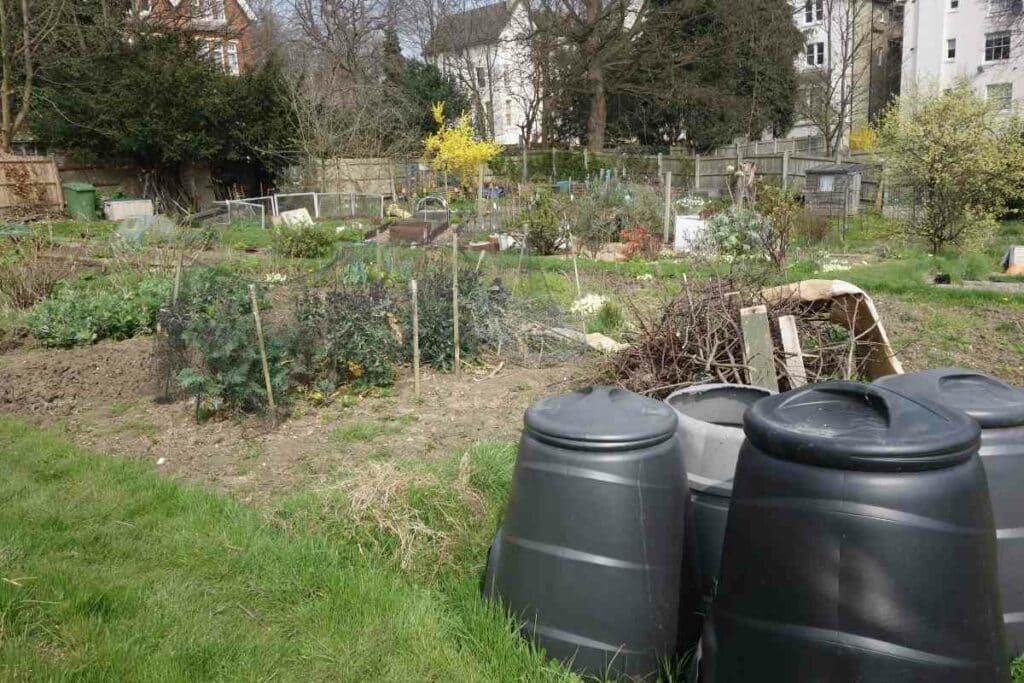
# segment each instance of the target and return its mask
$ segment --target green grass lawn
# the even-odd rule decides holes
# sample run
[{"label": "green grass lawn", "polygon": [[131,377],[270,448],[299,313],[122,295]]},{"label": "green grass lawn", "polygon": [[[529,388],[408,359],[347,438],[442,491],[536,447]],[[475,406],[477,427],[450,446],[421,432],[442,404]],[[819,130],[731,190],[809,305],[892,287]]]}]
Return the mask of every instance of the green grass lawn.
[{"label": "green grass lawn", "polygon": [[165,480],[145,466],[83,452],[63,440],[8,418],[0,418],[0,680],[321,680],[456,681],[557,680],[566,676],[514,637],[510,623],[479,599],[476,576],[455,576],[443,581],[420,581],[345,534],[313,533],[301,522],[312,509],[295,500],[290,523],[272,524],[258,513],[223,495]]},{"label": "green grass lawn", "polygon": [[[345,521],[338,497],[307,492],[285,501],[270,519],[226,496],[166,480],[143,465],[84,452],[63,439],[0,416],[0,680],[231,680],[542,681],[578,680],[529,649],[514,633],[512,624],[479,598],[479,570],[500,502],[506,497],[513,446],[486,443],[439,465],[422,465],[401,492],[402,504],[386,513],[398,523],[410,513],[418,523],[444,534],[412,541],[414,557],[402,570],[391,560],[399,540],[379,530]],[[474,524],[464,515],[456,481],[468,483],[487,511],[484,524]],[[1024,682],[1024,660],[1016,661],[1014,680]],[[405,478],[410,472],[381,470],[390,477]]]}]

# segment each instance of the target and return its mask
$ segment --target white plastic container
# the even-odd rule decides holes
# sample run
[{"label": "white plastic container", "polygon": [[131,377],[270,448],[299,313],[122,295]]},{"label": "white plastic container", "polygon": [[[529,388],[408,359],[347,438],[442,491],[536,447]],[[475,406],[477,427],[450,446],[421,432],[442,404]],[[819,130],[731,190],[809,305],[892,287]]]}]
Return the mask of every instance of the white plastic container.
[{"label": "white plastic container", "polygon": [[103,203],[105,217],[109,220],[116,221],[142,216],[154,216],[154,207],[152,201],[147,199],[141,200],[108,200]]}]

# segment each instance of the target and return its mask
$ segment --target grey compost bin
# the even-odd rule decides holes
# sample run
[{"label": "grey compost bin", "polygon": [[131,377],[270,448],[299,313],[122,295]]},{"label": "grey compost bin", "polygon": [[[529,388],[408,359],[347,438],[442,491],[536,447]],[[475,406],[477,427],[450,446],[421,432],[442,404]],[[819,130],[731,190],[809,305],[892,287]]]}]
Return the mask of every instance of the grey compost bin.
[{"label": "grey compost bin", "polygon": [[963,412],[975,420],[981,427],[980,456],[986,471],[996,530],[1000,586],[1008,648],[1011,654],[1024,653],[1024,390],[1015,388],[989,375],[970,370],[949,368],[886,377],[875,383],[909,396],[924,398]]},{"label": "grey compost bin", "polygon": [[994,526],[984,468],[978,455],[980,427],[964,414],[930,402],[906,398],[883,387],[855,382],[830,382],[759,400],[744,416],[746,440],[739,456],[712,620],[715,643],[709,658],[711,679],[717,683],[925,683],[1008,682],[1009,674],[998,589]]},{"label": "grey compost bin", "polygon": [[654,677],[660,667],[697,639],[697,618],[680,620],[680,608],[693,615],[698,587],[684,578],[688,499],[686,476],[676,437],[677,414],[664,403],[619,388],[593,387],[542,400],[527,410],[505,520],[492,545],[484,587],[486,595],[500,599],[521,622],[523,633],[576,672],[598,676]]},{"label": "grey compost bin", "polygon": [[773,393],[769,390],[758,387],[729,384],[705,384],[677,391],[664,400],[677,411],[678,421],[677,431],[686,468],[695,524],[700,573],[705,598],[710,599],[714,594],[737,460],[744,437],[742,426],[744,412],[759,400]]}]

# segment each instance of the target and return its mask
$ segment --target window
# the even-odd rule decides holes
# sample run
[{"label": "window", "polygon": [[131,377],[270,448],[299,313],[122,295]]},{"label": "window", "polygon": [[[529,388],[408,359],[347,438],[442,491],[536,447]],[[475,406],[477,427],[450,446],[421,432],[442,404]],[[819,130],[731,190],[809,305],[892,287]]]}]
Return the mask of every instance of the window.
[{"label": "window", "polygon": [[478,87],[486,87],[486,71],[484,67],[476,67],[476,78]]},{"label": "window", "polygon": [[956,56],[956,39],[946,39],[946,58],[949,60],[953,60]]},{"label": "window", "polygon": [[240,74],[240,68],[238,50],[238,41],[232,41],[225,43],[225,52],[224,67],[226,72],[236,76]]},{"label": "window", "polygon": [[1010,54],[1011,36],[1009,31],[1003,31],[1001,32],[989,33],[985,35],[985,55],[984,60],[987,62],[993,61],[1006,60],[1010,58]]},{"label": "window", "polygon": [[806,0],[804,9],[805,19],[805,23],[809,24],[811,23],[823,21],[823,0]]},{"label": "window", "polygon": [[208,60],[218,66],[223,66],[223,59],[221,42],[217,39],[201,39],[199,45],[199,54],[200,58]]},{"label": "window", "polygon": [[240,75],[239,46],[238,41],[223,41],[218,38],[205,38],[199,40],[198,50],[200,58],[207,60],[230,75]]},{"label": "window", "polygon": [[1014,8],[1015,0],[989,0],[989,6],[988,8],[989,14],[997,14],[1011,12]]},{"label": "window", "polygon": [[810,66],[820,66],[824,64],[824,49],[825,45],[822,41],[817,43],[810,43],[806,45],[806,63]]},{"label": "window", "polygon": [[1007,111],[1011,108],[1012,100],[1012,83],[995,83],[987,86],[986,91],[986,96],[988,100],[998,104],[999,111]]},{"label": "window", "polygon": [[194,18],[210,19],[220,21],[225,20],[224,5],[223,0],[191,0],[192,16]]},{"label": "window", "polygon": [[834,176],[830,175],[822,175],[819,179],[819,192],[834,192]]},{"label": "window", "polygon": [[959,0],[949,0],[949,8],[950,10],[954,10],[958,9],[959,5]]}]

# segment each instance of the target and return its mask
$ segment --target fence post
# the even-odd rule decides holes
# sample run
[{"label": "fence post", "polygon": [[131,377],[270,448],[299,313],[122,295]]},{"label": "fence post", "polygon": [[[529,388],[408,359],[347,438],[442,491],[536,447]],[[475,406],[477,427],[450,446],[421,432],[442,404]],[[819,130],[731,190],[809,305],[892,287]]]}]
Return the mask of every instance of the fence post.
[{"label": "fence post", "polygon": [[525,137],[522,140],[522,182],[525,183],[528,181],[528,158],[526,142]]},{"label": "fence post", "polygon": [[482,219],[484,212],[484,165],[479,163],[478,170],[478,183],[477,206],[477,215],[478,225],[482,224]]},{"label": "fence post", "polygon": [[455,377],[456,381],[460,380],[461,372],[461,355],[459,321],[458,288],[458,269],[459,263],[458,240],[457,228],[452,225],[452,253],[453,259],[452,263],[453,271],[452,287],[453,325],[454,359],[453,358]]},{"label": "fence post", "polygon": [[413,357],[414,383],[414,395],[418,398],[420,395],[420,361],[418,307],[418,288],[417,281],[414,279],[410,281],[411,299],[412,329]]},{"label": "fence post", "polygon": [[267,393],[268,402],[271,413],[272,419],[276,420],[276,410],[271,379],[265,345],[260,314],[257,301],[256,289],[254,284],[250,284],[249,289],[252,311],[254,318],[265,386]]},{"label": "fence post", "polygon": [[314,192],[313,194],[314,214],[314,218],[319,219],[320,217],[320,209],[319,204],[318,193]]},{"label": "fence post", "polygon": [[355,193],[350,191],[350,217],[355,217]]},{"label": "fence post", "polygon": [[694,188],[696,191],[700,191],[701,179],[701,156],[699,153],[694,155]]},{"label": "fence post", "polygon": [[790,155],[790,150],[784,150],[782,158],[782,186],[784,189],[788,187],[789,165]]},{"label": "fence post", "polygon": [[663,164],[663,157],[660,151],[657,155],[657,171],[659,175],[662,175],[664,171]]},{"label": "fence post", "polygon": [[272,212],[272,216],[279,216],[278,198],[278,194],[273,194],[271,197]]},{"label": "fence post", "polygon": [[380,218],[384,220],[385,214],[385,202],[384,195],[380,195]]},{"label": "fence post", "polygon": [[759,141],[755,139],[754,144],[754,156],[757,156],[759,153]]},{"label": "fence post", "polygon": [[587,147],[583,147],[583,159],[584,169],[589,177],[589,152]]},{"label": "fence post", "polygon": [[556,158],[556,148],[552,146],[551,151],[551,160],[552,178],[553,182],[557,177]]},{"label": "fence post", "polygon": [[668,244],[670,237],[670,233],[672,213],[672,173],[668,171],[665,175],[665,188],[664,211],[663,242]]}]

